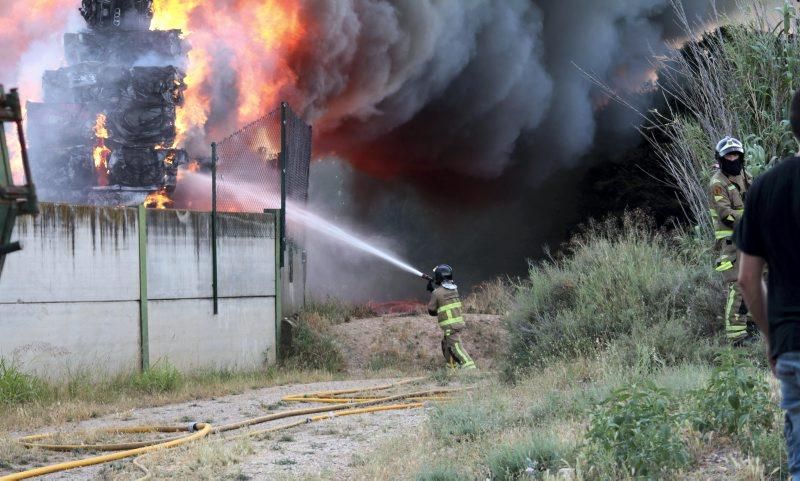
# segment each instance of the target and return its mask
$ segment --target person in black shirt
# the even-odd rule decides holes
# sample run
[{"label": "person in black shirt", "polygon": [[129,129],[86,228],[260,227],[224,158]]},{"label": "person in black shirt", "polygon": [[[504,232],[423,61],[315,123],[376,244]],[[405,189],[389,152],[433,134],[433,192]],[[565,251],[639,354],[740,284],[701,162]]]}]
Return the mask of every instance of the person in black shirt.
[{"label": "person in black shirt", "polygon": [[[786,410],[785,423],[789,470],[793,481],[800,481],[800,156],[785,160],[758,178],[748,192],[743,216],[736,228],[735,238],[740,254],[738,281],[754,321],[766,340],[767,354],[773,372],[781,383],[782,396],[781,407]],[[790,121],[794,136],[800,140],[800,89],[791,100]],[[765,265],[769,267],[768,284],[762,279]]]}]

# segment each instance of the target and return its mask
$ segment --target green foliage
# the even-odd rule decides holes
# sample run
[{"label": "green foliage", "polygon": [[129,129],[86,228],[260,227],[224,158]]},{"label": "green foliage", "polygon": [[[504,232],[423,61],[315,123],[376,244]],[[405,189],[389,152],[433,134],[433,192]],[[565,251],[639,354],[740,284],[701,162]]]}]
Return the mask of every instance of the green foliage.
[{"label": "green foliage", "polygon": [[434,466],[432,467],[425,467],[418,472],[414,478],[417,481],[460,481],[466,479],[459,472],[449,467]]},{"label": "green foliage", "polygon": [[785,0],[778,21],[763,1],[739,2],[742,12],[735,21],[720,16],[716,22],[722,28],[708,33],[696,30],[692,19],[684,18],[680,24],[687,38],[694,39],[658,61],[659,82],[669,102],[666,113],[652,110],[643,132],[652,143],[671,181],[681,193],[691,217],[706,238],[710,237],[712,221],[707,211],[707,188],[714,157],[713,146],[723,136],[732,135],[741,139],[745,145],[747,170],[757,176],[781,159],[796,152],[798,147],[790,128],[788,108],[791,97],[800,84],[800,45],[792,28],[798,15],[792,1]]},{"label": "green foliage", "polygon": [[705,388],[695,391],[694,395],[696,406],[694,410],[697,416],[693,421],[700,431],[718,431],[731,435],[742,435],[771,430],[774,424],[776,407],[770,397],[769,386],[762,374],[758,373],[742,358],[730,350],[722,353],[719,357],[718,365],[714,370],[708,383]]},{"label": "green foliage", "polygon": [[347,322],[354,318],[375,316],[375,314],[368,305],[354,305],[328,296],[324,301],[311,301],[296,315],[294,320],[291,324],[289,346],[284,346],[282,364],[291,368],[302,369],[322,370],[330,372],[338,372],[345,369],[345,360],[331,331],[331,326]]},{"label": "green foliage", "polygon": [[44,382],[30,375],[23,373],[16,364],[10,362],[0,357],[0,404],[7,405],[21,404],[43,398],[47,393],[47,388]]},{"label": "green foliage", "polygon": [[345,366],[345,360],[330,332],[328,325],[321,323],[310,323],[307,318],[300,317],[291,330],[291,342],[286,351],[282,362],[284,366],[299,369],[317,369],[332,372],[337,372],[343,370]]},{"label": "green foliage", "polygon": [[609,460],[629,473],[653,479],[659,479],[662,475],[685,466],[692,460],[685,441],[681,438],[681,431],[686,419],[678,412],[676,400],[665,390],[650,383],[642,385],[633,385],[615,390],[590,416],[590,425],[587,435],[590,459],[594,459],[597,466],[605,464],[601,460]]},{"label": "green foliage", "polygon": [[641,214],[628,213],[621,219],[609,219],[601,223],[592,223],[584,232],[573,239],[564,258],[531,266],[528,281],[518,288],[516,308],[508,318],[507,325],[510,335],[510,364],[514,367],[540,365],[552,357],[568,358],[595,353],[613,346],[619,353],[620,361],[628,365],[643,361],[655,365],[670,365],[711,355],[707,337],[719,329],[716,314],[723,301],[720,281],[710,268],[682,255],[675,240],[658,231]]},{"label": "green foliage", "polygon": [[786,441],[782,429],[771,429],[765,431],[749,433],[749,436],[742,438],[743,450],[752,458],[757,458],[763,463],[765,472],[768,475],[766,479],[777,481],[787,479],[786,466],[787,462]]},{"label": "green foliage", "polygon": [[571,457],[574,447],[569,445],[550,434],[535,431],[530,437],[524,440],[498,446],[488,454],[486,462],[490,471],[492,480],[503,480],[530,479],[541,473],[549,471],[553,472],[564,466],[566,458]]},{"label": "green foliage", "polygon": [[182,374],[171,364],[166,359],[158,362],[145,371],[134,375],[122,382],[128,385],[135,391],[148,394],[154,394],[170,392],[178,389],[183,385],[184,379]]},{"label": "green foliage", "polygon": [[[760,173],[774,160],[796,152],[797,146],[788,124],[788,104],[800,78],[800,46],[794,41],[792,32],[780,24],[768,24],[765,17],[744,25],[729,27],[728,34],[719,45],[726,61],[724,91],[726,102],[737,107],[730,109],[738,123],[741,136],[749,148],[748,165],[754,172]],[[797,16],[795,8],[787,1],[780,22],[788,21],[790,25]]]},{"label": "green foliage", "polygon": [[441,440],[458,441],[471,441],[488,432],[499,430],[513,423],[513,413],[502,400],[489,397],[476,402],[473,398],[463,398],[453,402],[434,405],[429,415],[429,428],[434,435]]}]

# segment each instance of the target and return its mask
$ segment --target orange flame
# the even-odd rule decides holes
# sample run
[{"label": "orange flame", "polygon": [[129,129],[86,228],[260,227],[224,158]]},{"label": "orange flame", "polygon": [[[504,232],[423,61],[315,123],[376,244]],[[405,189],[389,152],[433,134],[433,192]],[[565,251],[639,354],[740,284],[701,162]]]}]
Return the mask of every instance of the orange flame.
[{"label": "orange flame", "polygon": [[178,110],[176,124],[178,135],[176,143],[181,145],[191,131],[204,132],[211,108],[209,81],[212,70],[213,53],[218,52],[221,44],[230,49],[229,67],[236,72],[236,90],[239,94],[235,123],[239,125],[252,121],[274,108],[278,104],[280,90],[296,81],[296,76],[286,63],[289,56],[297,47],[306,27],[301,20],[299,3],[292,0],[238,0],[225,9],[219,9],[212,3],[199,0],[158,0],[154,6],[153,29],[181,29],[186,34],[192,49],[189,53],[185,81],[187,88],[183,107]]},{"label": "orange flame", "polygon": [[192,160],[194,161],[189,162],[187,166],[186,165],[186,170],[192,172],[199,172],[201,167],[199,162],[196,160]]},{"label": "orange flame", "polygon": [[177,174],[177,179],[179,183],[186,177],[187,172],[195,173],[200,172],[201,168],[200,163],[196,160],[192,160],[187,164],[179,166]]},{"label": "orange flame", "polygon": [[147,196],[144,202],[144,207],[152,209],[165,209],[173,206],[174,203],[165,189],[161,189],[157,191],[152,193]]},{"label": "orange flame", "polygon": [[94,129],[95,136],[97,140],[93,152],[93,157],[97,179],[97,185],[106,187],[109,183],[108,159],[112,151],[105,145],[105,141],[109,136],[106,126],[106,114],[100,113],[97,117]]},{"label": "orange flame", "polygon": [[13,185],[22,185],[24,182],[24,169],[22,161],[22,156],[18,134],[16,131],[16,127],[7,123],[2,125],[5,129],[5,135],[10,159],[10,163]]}]

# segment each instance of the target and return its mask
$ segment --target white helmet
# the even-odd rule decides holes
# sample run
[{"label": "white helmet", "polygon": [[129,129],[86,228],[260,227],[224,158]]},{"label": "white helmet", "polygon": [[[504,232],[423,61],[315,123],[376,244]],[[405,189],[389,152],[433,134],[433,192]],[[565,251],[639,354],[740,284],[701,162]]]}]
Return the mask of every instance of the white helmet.
[{"label": "white helmet", "polygon": [[741,141],[735,138],[730,136],[726,136],[717,143],[715,149],[716,156],[718,159],[724,157],[729,154],[734,153],[738,153],[744,156],[744,149],[743,145]]}]

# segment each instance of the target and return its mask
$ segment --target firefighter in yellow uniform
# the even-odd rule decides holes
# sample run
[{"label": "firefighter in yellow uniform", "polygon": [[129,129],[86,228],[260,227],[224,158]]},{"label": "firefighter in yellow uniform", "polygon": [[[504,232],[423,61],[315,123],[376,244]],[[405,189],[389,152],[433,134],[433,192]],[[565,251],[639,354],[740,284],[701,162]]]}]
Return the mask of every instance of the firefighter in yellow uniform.
[{"label": "firefighter in yellow uniform", "polygon": [[[710,183],[710,211],[714,225],[715,243],[715,250],[718,256],[715,267],[716,271],[722,275],[726,285],[726,298],[724,314],[726,334],[729,341],[736,346],[750,341],[755,335],[751,318],[743,299],[741,291],[736,281],[738,276],[737,250],[732,238],[734,228],[744,212],[744,198],[753,178],[744,170],[744,147],[738,139],[731,137],[725,137],[716,144],[715,155],[719,169],[712,175]],[[748,330],[748,322],[751,326]]]},{"label": "firefighter in yellow uniform", "polygon": [[428,283],[428,290],[432,292],[428,307],[429,314],[438,318],[438,323],[443,332],[442,351],[447,363],[452,366],[456,365],[462,369],[476,369],[475,364],[462,345],[460,335],[465,326],[461,301],[456,286],[453,281],[453,270],[449,265],[441,264],[434,269],[434,279]]}]

